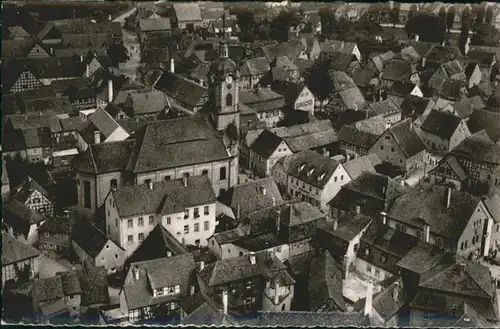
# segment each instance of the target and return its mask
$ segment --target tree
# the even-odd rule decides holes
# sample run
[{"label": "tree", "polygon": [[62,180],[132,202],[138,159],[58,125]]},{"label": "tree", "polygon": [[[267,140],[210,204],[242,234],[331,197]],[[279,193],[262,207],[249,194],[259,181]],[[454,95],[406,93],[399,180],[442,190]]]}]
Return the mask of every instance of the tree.
[{"label": "tree", "polygon": [[395,25],[399,23],[400,19],[399,16],[400,10],[400,6],[401,6],[399,2],[395,2],[397,3],[394,3],[393,7],[390,12],[390,17],[391,23]]},{"label": "tree", "polygon": [[490,24],[491,24],[493,19],[494,13],[493,6],[488,6],[487,11],[486,9],[485,19],[485,23]]},{"label": "tree", "polygon": [[472,15],[470,10],[469,7],[465,7],[463,11],[462,12],[462,17],[461,21],[462,27],[465,23],[468,26],[472,25],[471,24],[472,19]]},{"label": "tree", "polygon": [[476,22],[479,23],[484,23],[486,14],[486,9],[485,4],[482,4],[477,7],[477,11]]},{"label": "tree", "polygon": [[410,9],[408,15],[408,20],[409,20],[413,17],[418,13],[418,9],[416,4],[412,4],[410,7]]},{"label": "tree", "polygon": [[459,34],[458,45],[459,49],[464,55],[465,53],[465,47],[467,40],[469,36],[469,28],[468,24],[462,24],[461,31],[460,36]]},{"label": "tree", "polygon": [[248,37],[251,41],[253,35],[255,31],[255,27],[256,25],[254,13],[253,11],[245,7],[242,7],[237,9],[236,13],[236,17],[238,25],[241,30],[242,37],[243,36]]},{"label": "tree", "polygon": [[287,11],[285,10],[281,10],[278,16],[271,21],[270,30],[271,28],[271,39],[283,42],[288,40],[290,27],[299,23],[300,19],[296,10],[291,10]]},{"label": "tree", "polygon": [[330,60],[328,59],[317,59],[314,63],[305,73],[304,80],[310,91],[322,102],[328,98],[333,90],[333,83],[329,74]]},{"label": "tree", "polygon": [[449,31],[453,28],[456,12],[456,10],[454,6],[451,6],[448,10],[448,12],[446,18],[446,23],[448,31]]},{"label": "tree", "polygon": [[333,33],[334,28],[336,24],[336,19],[332,12],[327,8],[321,8],[318,10],[318,14],[320,17],[322,30],[322,34],[329,35]]},{"label": "tree", "polygon": [[118,66],[118,63],[123,63],[130,59],[127,48],[122,44],[112,44],[108,49],[107,53],[113,65]]},{"label": "tree", "polygon": [[443,6],[441,6],[439,11],[438,16],[440,18],[444,21],[446,21],[446,8],[443,4]]},{"label": "tree", "polygon": [[495,27],[488,24],[482,23],[476,23],[473,28],[474,33],[471,39],[471,45],[497,46],[499,44],[500,36],[499,32]]},{"label": "tree", "polygon": [[446,33],[446,25],[444,21],[438,17],[434,15],[425,13],[419,13],[408,21],[405,27],[408,36],[418,34],[421,41],[430,42],[436,42],[440,43],[444,40]]}]

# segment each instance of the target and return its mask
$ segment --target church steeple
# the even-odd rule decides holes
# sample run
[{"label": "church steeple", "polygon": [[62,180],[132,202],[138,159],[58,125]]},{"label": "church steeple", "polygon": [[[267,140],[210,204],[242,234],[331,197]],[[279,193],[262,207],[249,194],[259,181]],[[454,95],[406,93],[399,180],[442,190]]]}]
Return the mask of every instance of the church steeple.
[{"label": "church steeple", "polygon": [[226,22],[225,17],[225,13],[224,11],[222,18],[222,27],[219,34],[221,38],[221,40],[219,46],[219,51],[220,59],[228,58],[228,48],[226,40],[226,28],[225,24]]}]

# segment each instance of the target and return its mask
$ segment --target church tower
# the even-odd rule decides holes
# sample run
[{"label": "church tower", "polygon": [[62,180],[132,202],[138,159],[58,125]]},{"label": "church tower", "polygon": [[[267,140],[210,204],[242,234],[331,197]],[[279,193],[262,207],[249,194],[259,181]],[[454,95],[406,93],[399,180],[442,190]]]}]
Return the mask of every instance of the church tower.
[{"label": "church tower", "polygon": [[[216,124],[217,130],[221,131],[225,130],[233,122],[237,130],[239,130],[239,99],[238,95],[239,73],[237,66],[234,61],[229,58],[228,53],[228,47],[224,36],[225,30],[225,24],[223,24],[221,41],[219,45],[219,58],[211,65],[209,73],[209,96],[211,107],[211,112]],[[224,15],[223,20],[225,21]]]}]

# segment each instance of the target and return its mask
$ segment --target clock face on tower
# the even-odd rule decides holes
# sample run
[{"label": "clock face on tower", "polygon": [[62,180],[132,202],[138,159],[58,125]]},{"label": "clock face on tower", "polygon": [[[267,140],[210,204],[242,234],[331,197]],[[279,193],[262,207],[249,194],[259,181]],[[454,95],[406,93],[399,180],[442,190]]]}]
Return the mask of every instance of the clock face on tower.
[{"label": "clock face on tower", "polygon": [[234,79],[230,76],[227,76],[226,78],[226,82],[227,84],[231,84],[233,80]]}]

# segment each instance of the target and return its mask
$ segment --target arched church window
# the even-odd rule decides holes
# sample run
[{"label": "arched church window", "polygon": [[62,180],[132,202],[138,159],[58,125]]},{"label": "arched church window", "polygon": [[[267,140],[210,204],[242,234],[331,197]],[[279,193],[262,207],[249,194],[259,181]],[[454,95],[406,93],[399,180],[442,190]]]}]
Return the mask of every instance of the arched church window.
[{"label": "arched church window", "polygon": [[226,99],[226,106],[232,106],[233,102],[233,98],[232,94],[227,94]]}]

